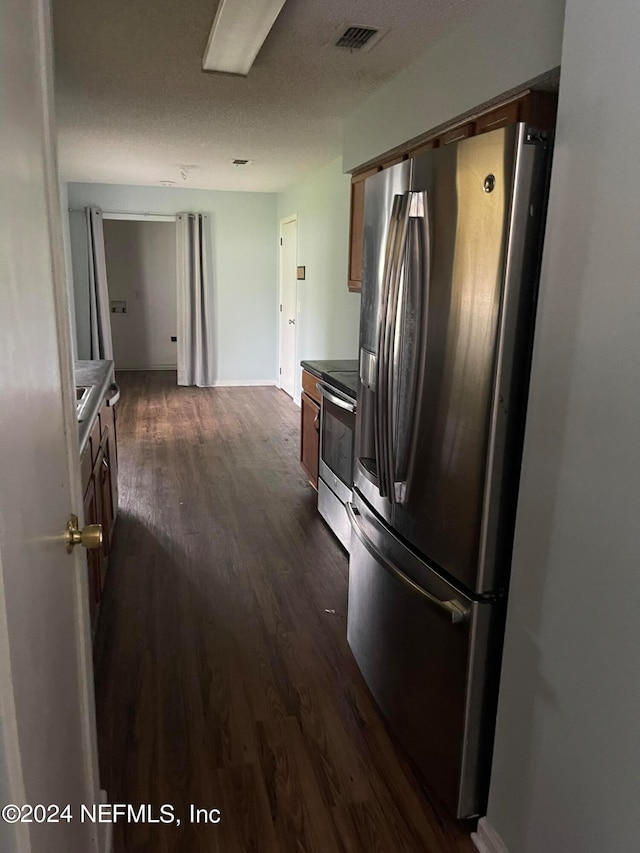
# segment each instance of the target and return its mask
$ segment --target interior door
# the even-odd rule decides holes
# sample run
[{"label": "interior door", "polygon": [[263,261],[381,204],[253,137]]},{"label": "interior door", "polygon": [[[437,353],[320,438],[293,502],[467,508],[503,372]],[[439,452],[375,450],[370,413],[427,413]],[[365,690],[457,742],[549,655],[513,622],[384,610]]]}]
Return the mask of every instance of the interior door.
[{"label": "interior door", "polygon": [[295,392],[296,358],[297,283],[297,223],[295,219],[282,223],[281,230],[280,272],[281,278],[280,326],[280,387],[288,394],[293,397]]},{"label": "interior door", "polygon": [[51,126],[52,78],[49,8],[45,0],[7,0],[3,5],[0,41],[0,74],[6,83],[0,108],[0,149],[2,153],[2,191],[0,198],[0,277],[3,295],[0,316],[0,597],[0,750],[0,784],[6,801],[17,804],[70,804],[70,822],[0,823],[0,849],[5,853],[82,853],[99,850],[96,825],[78,820],[79,803],[94,804],[99,797],[94,725],[86,553],[67,553],[64,532],[70,512],[83,515],[68,310],[66,294],[57,172]]}]

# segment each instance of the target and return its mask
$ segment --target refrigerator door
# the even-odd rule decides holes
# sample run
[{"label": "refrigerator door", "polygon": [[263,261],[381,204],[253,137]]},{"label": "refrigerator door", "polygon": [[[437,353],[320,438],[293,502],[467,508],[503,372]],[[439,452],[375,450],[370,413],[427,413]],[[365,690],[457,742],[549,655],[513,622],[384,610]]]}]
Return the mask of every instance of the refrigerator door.
[{"label": "refrigerator door", "polygon": [[390,725],[431,786],[457,817],[469,817],[483,812],[486,802],[496,698],[496,677],[500,662],[491,643],[498,622],[497,605],[472,601],[455,590],[391,534],[356,494],[348,509],[352,523],[347,632],[348,641],[367,684]]},{"label": "refrigerator door", "polygon": [[[530,346],[545,199],[546,147],[532,140],[529,145],[525,125],[515,125],[429,152],[414,161],[411,197],[422,197],[423,216],[408,230],[405,280],[392,333],[394,358],[391,397],[394,402],[391,429],[398,469],[407,469],[394,484],[391,526],[456,583],[475,593],[487,593],[501,584],[508,566],[515,503]],[[404,386],[416,389],[413,396],[396,392]],[[405,378],[418,364],[418,378]],[[407,323],[407,316],[420,316],[417,324]],[[418,274],[419,286],[411,279]]]},{"label": "refrigerator door", "polygon": [[389,499],[387,471],[388,451],[385,399],[379,381],[385,362],[385,349],[389,348],[391,323],[389,304],[391,274],[401,263],[400,251],[402,238],[401,227],[411,173],[411,161],[405,161],[371,176],[365,184],[364,234],[360,331],[360,383],[358,395],[358,415],[356,427],[354,479],[371,504],[384,519],[391,520],[391,504]]}]

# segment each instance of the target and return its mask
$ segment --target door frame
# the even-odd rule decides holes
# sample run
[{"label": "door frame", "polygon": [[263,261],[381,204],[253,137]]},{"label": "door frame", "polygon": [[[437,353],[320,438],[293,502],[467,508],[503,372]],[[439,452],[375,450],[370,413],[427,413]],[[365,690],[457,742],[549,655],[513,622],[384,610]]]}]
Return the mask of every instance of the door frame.
[{"label": "door frame", "polygon": [[[278,388],[282,390],[281,377],[282,355],[282,331],[281,327],[284,281],[282,255],[282,249],[283,227],[295,221],[296,225],[296,263],[298,259],[298,217],[296,212],[279,220],[279,230],[278,259],[279,294],[279,300],[277,310],[278,344],[278,358],[276,384]],[[295,324],[294,335],[295,339],[294,350],[294,366],[297,361],[298,349],[298,323],[299,317],[297,291],[297,281],[296,284],[296,293]],[[300,403],[299,384],[294,374],[293,391],[294,389],[293,400],[299,405]]]},{"label": "door frame", "polygon": [[[51,282],[53,289],[66,453],[69,473],[71,505],[80,521],[80,527],[84,524],[78,429],[75,396],[74,361],[65,254],[55,126],[53,90],[53,52],[50,4],[45,0],[36,0],[36,24],[38,59],[37,73],[40,79],[41,107],[44,140],[43,155],[51,262]],[[95,803],[99,804],[103,796],[100,790],[94,688],[93,658],[88,593],[88,580],[85,549],[74,549],[69,570],[74,572],[76,604],[75,611],[77,647],[76,652],[80,692],[84,770],[87,789],[94,792]],[[4,742],[0,739],[0,748],[4,753],[9,791],[18,803],[24,802],[24,784],[22,770],[22,757],[15,703],[6,613],[12,602],[6,598],[2,560],[2,542],[0,538],[0,698],[0,707],[5,718]],[[99,850],[106,850],[109,843],[110,825],[97,825]],[[17,844],[27,844],[26,826],[17,825]],[[60,530],[60,548],[64,547],[64,530]]]}]

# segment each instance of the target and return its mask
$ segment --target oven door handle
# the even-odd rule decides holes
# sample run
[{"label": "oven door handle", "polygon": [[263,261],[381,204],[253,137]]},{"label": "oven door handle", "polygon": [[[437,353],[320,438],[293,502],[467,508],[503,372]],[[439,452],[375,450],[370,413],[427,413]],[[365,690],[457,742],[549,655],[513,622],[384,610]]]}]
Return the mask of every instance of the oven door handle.
[{"label": "oven door handle", "polygon": [[351,413],[355,413],[356,409],[356,404],[337,396],[330,391],[329,391],[327,387],[321,383],[317,383],[316,387],[323,398],[324,398],[335,405]]}]

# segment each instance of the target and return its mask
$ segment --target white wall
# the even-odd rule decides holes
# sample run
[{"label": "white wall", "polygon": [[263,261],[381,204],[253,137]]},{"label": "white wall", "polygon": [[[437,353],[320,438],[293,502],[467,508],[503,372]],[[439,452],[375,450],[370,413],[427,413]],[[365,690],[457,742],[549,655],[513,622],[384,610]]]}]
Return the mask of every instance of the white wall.
[{"label": "white wall", "polygon": [[74,291],[73,272],[71,250],[71,246],[70,225],[68,213],[68,191],[67,184],[61,181],[59,183],[60,205],[61,209],[63,242],[67,292],[69,303],[70,324],[72,335],[72,349],[75,357],[77,355],[77,348]]},{"label": "white wall", "polygon": [[[181,211],[206,212],[211,214],[212,240],[214,256],[216,374],[217,382],[252,381],[275,381],[277,366],[277,321],[275,307],[277,303],[277,223],[275,194],[228,192],[175,188],[69,183],[68,188],[69,207],[77,209],[89,205],[99,205],[104,211],[174,214]],[[87,269],[83,213],[72,213],[70,218],[78,332],[78,353],[86,358],[87,347],[85,318],[88,314]]]},{"label": "white wall", "polygon": [[347,118],[344,130],[343,165],[345,171],[349,171],[384,152],[554,68],[560,64],[564,0],[495,0],[484,6],[465,22],[439,41],[416,62],[376,92]]},{"label": "white wall", "polygon": [[110,220],[106,218],[103,222],[108,287],[110,299],[126,300],[126,314],[110,314],[115,365],[117,369],[177,369],[177,343],[170,341],[177,333],[176,222]]},{"label": "white wall", "polygon": [[532,377],[488,818],[512,853],[629,853],[640,849],[640,242],[640,163],[637,152],[640,135],[638,36],[640,32],[640,4],[635,0],[567,0],[557,136]]},{"label": "white wall", "polygon": [[[298,219],[298,265],[306,266],[306,280],[298,282],[297,294],[298,308],[297,362],[304,359],[338,359],[357,358],[360,296],[347,291],[350,187],[350,177],[342,174],[340,157],[334,161],[297,182],[278,195],[277,211],[278,221],[295,213]],[[296,399],[300,394],[301,372],[296,370]]]}]

